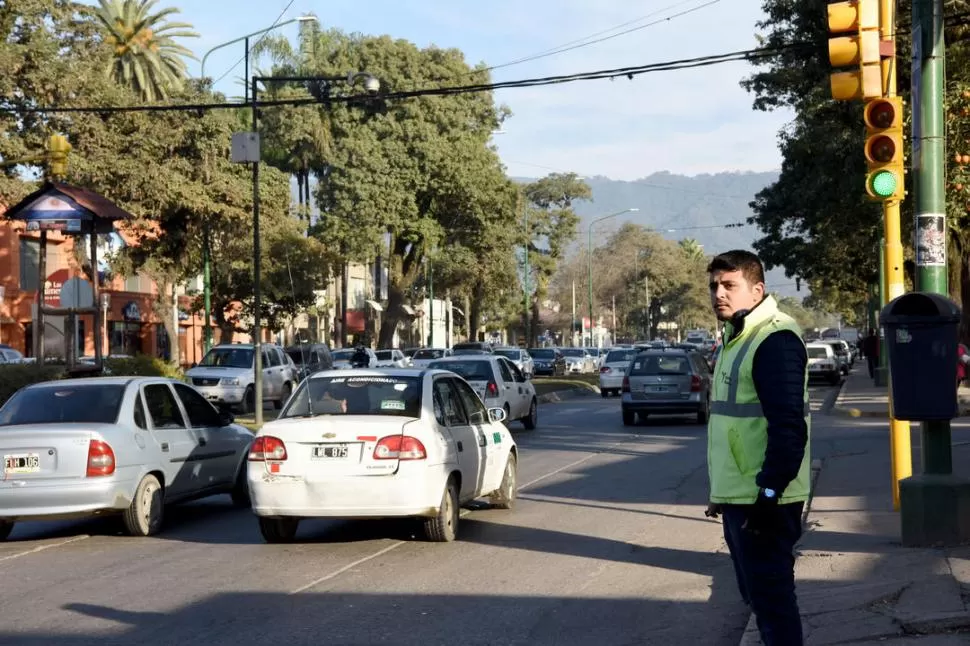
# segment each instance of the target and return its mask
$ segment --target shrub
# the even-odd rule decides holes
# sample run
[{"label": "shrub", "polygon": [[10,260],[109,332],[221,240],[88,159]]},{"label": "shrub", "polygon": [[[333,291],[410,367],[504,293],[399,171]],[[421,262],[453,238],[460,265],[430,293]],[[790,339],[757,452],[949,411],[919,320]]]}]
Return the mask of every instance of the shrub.
[{"label": "shrub", "polygon": [[18,390],[29,385],[46,381],[61,379],[66,377],[63,365],[48,365],[40,366],[32,364],[10,364],[0,366],[0,406],[4,403]]},{"label": "shrub", "polygon": [[158,358],[143,354],[139,354],[129,358],[105,358],[106,374],[114,376],[158,376],[184,380],[184,375],[182,370]]}]

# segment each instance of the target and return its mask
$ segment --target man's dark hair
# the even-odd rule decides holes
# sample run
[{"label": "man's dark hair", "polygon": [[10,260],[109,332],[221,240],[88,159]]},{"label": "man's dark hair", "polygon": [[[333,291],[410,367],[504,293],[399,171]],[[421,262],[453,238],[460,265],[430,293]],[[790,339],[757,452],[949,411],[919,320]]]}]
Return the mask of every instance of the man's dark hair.
[{"label": "man's dark hair", "polygon": [[764,267],[758,256],[751,252],[744,250],[732,250],[719,254],[713,258],[707,268],[708,273],[723,271],[731,272],[740,270],[745,279],[751,284],[765,283]]}]

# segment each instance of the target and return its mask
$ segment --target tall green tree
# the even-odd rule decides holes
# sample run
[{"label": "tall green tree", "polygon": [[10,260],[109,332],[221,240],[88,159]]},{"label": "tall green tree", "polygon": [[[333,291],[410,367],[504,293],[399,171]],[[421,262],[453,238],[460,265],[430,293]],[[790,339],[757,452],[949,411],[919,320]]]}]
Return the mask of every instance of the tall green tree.
[{"label": "tall green tree", "polygon": [[99,6],[95,13],[105,32],[104,40],[111,47],[113,55],[111,63],[106,72],[118,84],[130,87],[144,100],[153,101],[167,98],[182,87],[186,72],[185,58],[194,58],[192,52],[177,39],[199,37],[190,24],[168,21],[169,16],[179,13],[179,9],[171,7],[153,13],[152,10],[159,0],[99,0]]}]

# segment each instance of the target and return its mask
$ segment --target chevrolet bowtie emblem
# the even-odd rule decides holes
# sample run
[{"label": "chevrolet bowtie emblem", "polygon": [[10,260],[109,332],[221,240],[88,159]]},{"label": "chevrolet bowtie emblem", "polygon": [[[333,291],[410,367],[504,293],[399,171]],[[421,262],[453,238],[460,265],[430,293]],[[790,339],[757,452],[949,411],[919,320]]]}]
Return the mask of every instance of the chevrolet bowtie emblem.
[{"label": "chevrolet bowtie emblem", "polygon": [[328,433],[324,433],[322,436],[323,438],[328,439],[335,438],[337,433],[329,432]]}]

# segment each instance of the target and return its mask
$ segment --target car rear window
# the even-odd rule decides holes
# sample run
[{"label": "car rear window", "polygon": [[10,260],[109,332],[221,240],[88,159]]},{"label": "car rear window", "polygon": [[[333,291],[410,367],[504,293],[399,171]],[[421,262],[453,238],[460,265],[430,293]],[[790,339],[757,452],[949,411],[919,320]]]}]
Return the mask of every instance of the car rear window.
[{"label": "car rear window", "polygon": [[9,399],[0,410],[0,426],[31,424],[86,423],[111,424],[116,423],[126,387],[120,384],[53,384],[49,386],[37,386],[20,390]]},{"label": "car rear window", "polygon": [[388,375],[359,375],[361,376],[310,377],[301,384],[280,417],[300,417],[322,415],[354,415],[395,416],[416,418],[420,416],[421,398],[420,377]]},{"label": "car rear window", "polygon": [[502,356],[514,361],[521,359],[521,351],[516,349],[508,350],[501,349],[495,351],[495,354]]},{"label": "car rear window", "polygon": [[412,357],[413,359],[422,360],[443,358],[444,354],[444,351],[439,349],[420,349],[415,352]]},{"label": "car rear window", "polygon": [[555,351],[551,349],[529,349],[529,353],[533,358],[546,359],[555,359]]},{"label": "car rear window", "polygon": [[632,375],[685,375],[691,372],[688,358],[684,356],[645,355],[637,357],[634,361],[630,373]]},{"label": "car rear window", "polygon": [[463,361],[441,360],[432,362],[427,366],[430,368],[450,371],[460,376],[469,381],[486,381],[494,379],[491,364],[487,361]]},{"label": "car rear window", "polygon": [[388,350],[381,351],[376,351],[376,355],[378,359],[384,361],[393,359],[392,351]]},{"label": "car rear window", "polygon": [[825,348],[813,347],[807,347],[808,358],[827,358],[828,356]]},{"label": "car rear window", "polygon": [[631,349],[632,350],[616,350],[610,351],[605,360],[606,363],[615,363],[628,362],[636,356],[637,352]]}]

